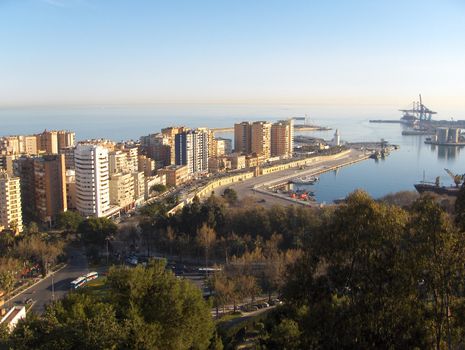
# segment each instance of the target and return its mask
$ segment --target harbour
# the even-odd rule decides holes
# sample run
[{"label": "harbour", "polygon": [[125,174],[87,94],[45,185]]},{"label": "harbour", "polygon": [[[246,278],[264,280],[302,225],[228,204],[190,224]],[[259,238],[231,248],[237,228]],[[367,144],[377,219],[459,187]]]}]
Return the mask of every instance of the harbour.
[{"label": "harbour", "polygon": [[[451,184],[449,177],[444,175],[444,168],[448,168],[457,173],[464,172],[465,155],[462,147],[451,147],[424,143],[429,135],[402,135],[402,131],[411,129],[396,119],[397,114],[391,105],[378,108],[363,106],[344,106],[340,107],[300,105],[219,105],[211,104],[176,106],[158,105],[134,108],[133,106],[123,107],[100,108],[92,107],[75,109],[43,108],[38,109],[0,110],[2,120],[15,120],[14,124],[3,123],[2,131],[13,134],[20,128],[33,131],[39,128],[39,124],[50,129],[57,128],[66,128],[75,130],[78,139],[87,139],[99,136],[117,140],[128,139],[137,140],[138,136],[165,127],[168,121],[181,125],[204,126],[229,130],[235,122],[252,119],[260,120],[272,115],[276,120],[312,112],[312,124],[324,126],[333,130],[317,130],[307,131],[295,129],[295,137],[329,140],[333,138],[335,128],[340,130],[342,141],[355,144],[378,142],[383,138],[393,145],[397,145],[398,149],[387,157],[353,164],[318,175],[319,181],[313,185],[293,185],[294,189],[314,191],[316,202],[329,203],[344,197],[355,189],[362,188],[375,198],[380,198],[390,193],[401,191],[415,191],[414,184],[420,182],[425,171],[427,181],[434,181],[436,176],[441,175],[441,186],[447,186]],[[373,119],[393,120],[393,123],[369,123]],[[219,136],[232,139],[232,132],[217,132]],[[445,119],[448,114],[441,114],[440,120]],[[129,119],[133,120],[129,126],[125,121]],[[458,120],[450,126],[460,125]],[[460,112],[455,114],[460,120]]]}]

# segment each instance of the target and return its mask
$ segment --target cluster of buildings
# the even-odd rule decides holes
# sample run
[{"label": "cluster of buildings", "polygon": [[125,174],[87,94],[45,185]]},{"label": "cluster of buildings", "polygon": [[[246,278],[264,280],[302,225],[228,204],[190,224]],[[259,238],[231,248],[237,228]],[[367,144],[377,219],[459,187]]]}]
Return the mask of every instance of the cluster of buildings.
[{"label": "cluster of buildings", "polygon": [[23,222],[32,220],[51,227],[60,213],[70,210],[75,210],[85,217],[113,217],[130,210],[146,202],[152,195],[152,188],[156,185],[178,186],[190,180],[210,174],[259,166],[268,161],[292,157],[294,132],[292,119],[273,123],[263,121],[237,123],[234,127],[234,151],[230,139],[215,137],[213,131],[207,128],[168,127],[157,133],[142,136],[138,142],[133,141],[117,143],[106,140],[91,140],[76,142],[74,132],[52,130],[33,135],[4,136],[0,138],[0,231],[7,229],[18,233],[23,230]]}]

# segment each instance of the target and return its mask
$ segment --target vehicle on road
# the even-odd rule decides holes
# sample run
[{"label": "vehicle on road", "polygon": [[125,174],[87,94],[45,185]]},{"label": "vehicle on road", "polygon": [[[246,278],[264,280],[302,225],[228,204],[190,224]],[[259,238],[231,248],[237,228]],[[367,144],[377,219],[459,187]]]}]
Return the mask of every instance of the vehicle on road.
[{"label": "vehicle on road", "polygon": [[71,289],[76,289],[80,287],[86,283],[86,278],[83,276],[81,276],[71,282]]},{"label": "vehicle on road", "polygon": [[76,289],[84,285],[88,282],[97,278],[98,278],[98,272],[95,272],[95,271],[79,277],[71,282],[71,289]]},{"label": "vehicle on road", "polygon": [[33,303],[33,299],[31,298],[29,298],[25,300],[25,304],[28,305]]}]

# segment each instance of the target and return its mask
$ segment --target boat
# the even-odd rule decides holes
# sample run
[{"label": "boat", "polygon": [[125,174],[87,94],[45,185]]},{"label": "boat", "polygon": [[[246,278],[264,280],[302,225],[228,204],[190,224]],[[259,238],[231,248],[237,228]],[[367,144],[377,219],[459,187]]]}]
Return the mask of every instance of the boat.
[{"label": "boat", "polygon": [[290,180],[291,183],[294,184],[308,185],[312,185],[318,181],[319,179],[318,177],[312,176],[302,176],[304,177],[295,178]]},{"label": "boat", "polygon": [[421,182],[422,183],[414,184],[415,189],[420,193],[431,192],[441,195],[456,196],[458,196],[460,189],[459,187],[451,186],[437,186],[437,185],[433,183],[429,183]]},{"label": "boat", "polygon": [[372,159],[373,159],[377,160],[381,158],[382,156],[380,151],[376,151],[372,153],[369,157]]}]

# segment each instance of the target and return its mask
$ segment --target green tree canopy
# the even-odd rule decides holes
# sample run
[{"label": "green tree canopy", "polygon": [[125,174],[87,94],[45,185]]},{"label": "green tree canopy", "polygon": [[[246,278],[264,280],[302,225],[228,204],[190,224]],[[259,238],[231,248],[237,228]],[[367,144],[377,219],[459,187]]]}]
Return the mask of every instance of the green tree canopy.
[{"label": "green tree canopy", "polygon": [[86,289],[68,294],[64,299],[49,306],[43,317],[31,316],[19,324],[9,337],[2,341],[6,348],[23,349],[48,349],[52,350],[83,349],[158,349],[162,350],[207,349],[214,335],[214,328],[210,313],[210,305],[203,300],[200,290],[189,282],[177,279],[171,272],[166,271],[163,263],[156,261],[145,267],[139,266],[133,269],[122,267],[114,267],[109,271],[105,288],[98,293]]},{"label": "green tree canopy", "polygon": [[105,240],[116,233],[118,228],[114,222],[107,218],[101,218],[91,217],[81,222],[78,229],[82,236],[82,240],[86,243],[97,244],[95,245],[104,246]]},{"label": "green tree canopy", "polygon": [[82,216],[77,212],[68,210],[68,211],[60,213],[57,218],[57,227],[64,230],[71,232],[77,232],[79,226],[82,222],[84,220]]}]

